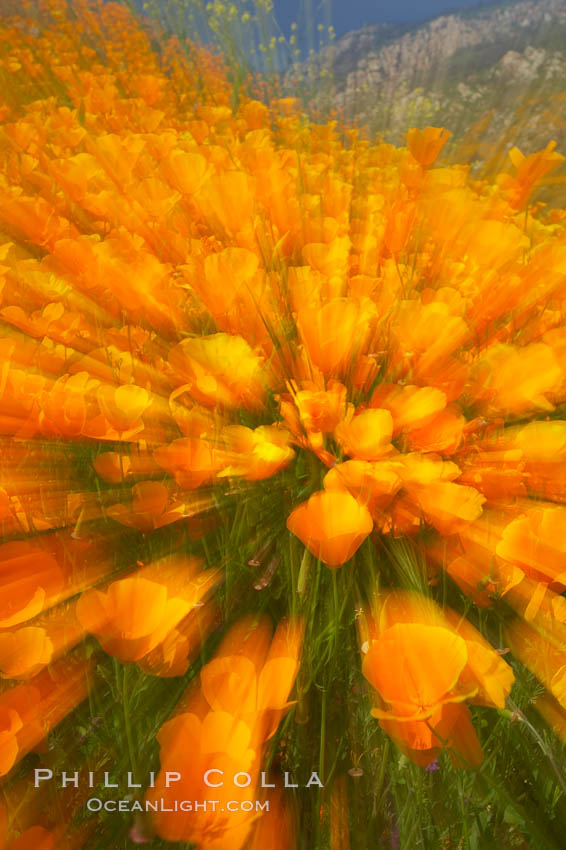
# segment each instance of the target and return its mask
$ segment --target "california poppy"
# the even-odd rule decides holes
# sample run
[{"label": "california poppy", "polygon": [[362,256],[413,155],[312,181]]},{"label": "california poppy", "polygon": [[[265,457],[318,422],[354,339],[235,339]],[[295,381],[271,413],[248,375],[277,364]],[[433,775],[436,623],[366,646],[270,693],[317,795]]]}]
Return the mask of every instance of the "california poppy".
[{"label": "california poppy", "polygon": [[287,526],[290,531],[299,537],[312,554],[330,567],[339,567],[350,559],[372,530],[373,522],[367,508],[346,491],[328,490],[313,494],[308,500],[297,507],[288,517]]}]

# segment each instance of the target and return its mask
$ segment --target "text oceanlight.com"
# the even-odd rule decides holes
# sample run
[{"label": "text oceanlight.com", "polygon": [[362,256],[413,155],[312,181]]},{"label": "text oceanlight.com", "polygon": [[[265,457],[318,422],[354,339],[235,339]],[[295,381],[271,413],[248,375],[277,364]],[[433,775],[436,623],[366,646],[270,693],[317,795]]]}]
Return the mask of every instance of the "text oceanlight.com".
[{"label": "text oceanlight.com", "polygon": [[196,801],[182,800],[166,801],[162,798],[152,801],[145,800],[115,799],[104,800],[94,797],[87,800],[86,807],[90,812],[98,812],[102,810],[109,812],[219,812],[235,812],[264,812],[269,811],[269,800],[259,800],[227,801],[222,804],[217,800],[204,800]]}]

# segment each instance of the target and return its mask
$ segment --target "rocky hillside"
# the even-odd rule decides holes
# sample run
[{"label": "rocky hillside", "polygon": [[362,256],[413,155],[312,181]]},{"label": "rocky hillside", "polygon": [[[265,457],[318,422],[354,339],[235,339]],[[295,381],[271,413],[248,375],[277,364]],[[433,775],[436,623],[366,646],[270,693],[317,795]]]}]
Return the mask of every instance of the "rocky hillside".
[{"label": "rocky hillside", "polygon": [[[453,130],[457,139],[476,147],[478,157],[485,157],[487,143],[503,142],[508,135],[530,150],[554,137],[566,150],[566,0],[510,0],[482,5],[432,19],[417,26],[406,27],[389,25],[368,26],[344,36],[320,53],[311,64],[302,67],[304,83],[329,105],[339,108],[349,118],[360,122],[396,141],[408,125],[442,124]],[[318,85],[312,86],[315,77],[319,79]]]}]

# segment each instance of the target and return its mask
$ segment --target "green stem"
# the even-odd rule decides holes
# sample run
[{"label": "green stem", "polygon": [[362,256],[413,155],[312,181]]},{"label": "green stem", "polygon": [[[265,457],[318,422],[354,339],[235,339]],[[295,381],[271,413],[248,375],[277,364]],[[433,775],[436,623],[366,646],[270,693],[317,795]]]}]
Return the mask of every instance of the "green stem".
[{"label": "green stem", "polygon": [[129,709],[129,697],[127,683],[128,668],[124,665],[122,679],[122,698],[126,736],[130,763],[135,782],[137,782],[137,764],[133,740]]}]

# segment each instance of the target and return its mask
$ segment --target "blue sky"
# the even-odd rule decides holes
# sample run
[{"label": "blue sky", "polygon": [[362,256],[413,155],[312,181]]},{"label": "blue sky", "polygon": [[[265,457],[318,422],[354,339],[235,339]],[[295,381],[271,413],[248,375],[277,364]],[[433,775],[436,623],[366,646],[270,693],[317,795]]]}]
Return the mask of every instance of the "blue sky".
[{"label": "blue sky", "polygon": [[304,23],[304,13],[310,4],[315,22],[327,22],[327,11],[321,12],[319,8],[326,9],[330,4],[332,9],[331,19],[338,36],[352,29],[357,29],[366,23],[418,21],[450,10],[478,5],[478,0],[414,0],[322,0],[274,0],[277,19],[284,33],[288,36],[291,22],[299,20]]}]

